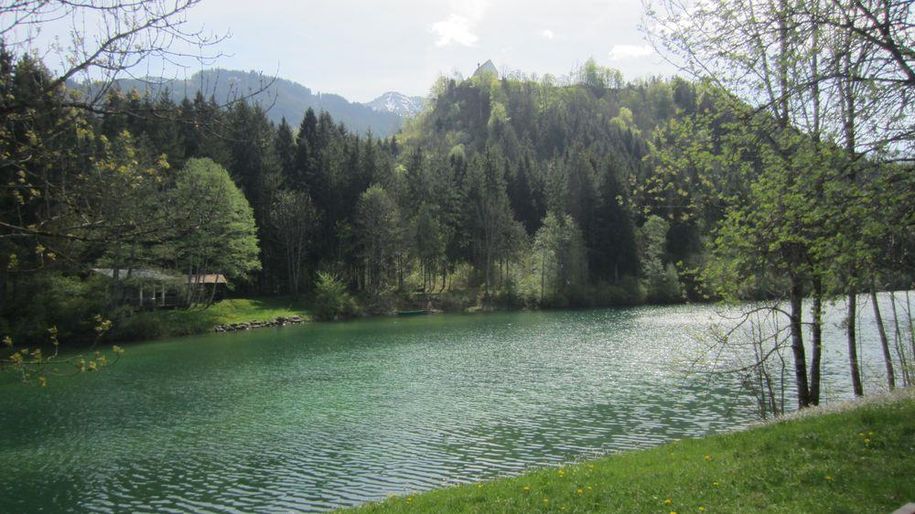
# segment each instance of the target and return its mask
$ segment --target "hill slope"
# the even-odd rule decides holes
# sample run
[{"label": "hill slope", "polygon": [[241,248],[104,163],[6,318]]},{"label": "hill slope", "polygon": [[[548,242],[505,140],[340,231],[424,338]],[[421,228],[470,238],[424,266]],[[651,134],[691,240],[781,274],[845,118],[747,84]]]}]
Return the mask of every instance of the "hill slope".
[{"label": "hill slope", "polygon": [[310,107],[316,111],[327,111],[337,122],[341,122],[350,130],[357,133],[371,132],[380,137],[385,137],[396,133],[401,127],[403,116],[399,113],[376,109],[368,105],[349,101],[340,95],[325,93],[316,93],[301,84],[285,79],[267,77],[258,73],[219,69],[199,71],[187,79],[157,79],[141,80],[125,79],[117,82],[123,90],[134,89],[156,95],[167,89],[176,102],[185,97],[193,98],[200,91],[207,97],[213,95],[220,105],[235,98],[253,95],[251,100],[268,109],[268,117],[277,124],[284,116],[292,126],[297,126],[306,110]]}]

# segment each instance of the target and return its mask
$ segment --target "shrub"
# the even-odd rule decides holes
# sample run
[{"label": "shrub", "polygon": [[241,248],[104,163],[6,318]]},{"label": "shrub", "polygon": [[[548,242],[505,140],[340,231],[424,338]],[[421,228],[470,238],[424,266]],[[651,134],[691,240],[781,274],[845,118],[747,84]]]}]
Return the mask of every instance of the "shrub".
[{"label": "shrub", "polygon": [[326,272],[318,272],[314,294],[313,317],[317,320],[333,320],[352,316],[356,309],[355,302],[348,292],[345,284],[334,275]]},{"label": "shrub", "polygon": [[652,303],[663,304],[679,302],[683,300],[684,294],[679,279],[677,271],[673,264],[667,264],[660,273],[647,278],[648,299]]},{"label": "shrub", "polygon": [[106,313],[109,296],[105,277],[94,276],[84,277],[53,272],[41,272],[22,280],[12,280],[8,287],[10,300],[5,304],[2,317],[7,321],[4,327],[4,335],[11,335],[15,341],[24,344],[41,344],[48,341],[48,328],[56,327],[59,340],[65,342],[92,340],[95,336],[93,316]]}]

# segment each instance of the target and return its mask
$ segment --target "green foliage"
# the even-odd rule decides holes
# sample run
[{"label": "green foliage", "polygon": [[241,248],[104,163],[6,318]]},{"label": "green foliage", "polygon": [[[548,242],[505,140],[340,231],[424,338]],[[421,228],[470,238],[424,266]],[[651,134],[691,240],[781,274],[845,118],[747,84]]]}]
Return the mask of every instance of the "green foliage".
[{"label": "green foliage", "polygon": [[243,278],[250,272],[260,268],[258,243],[253,213],[247,200],[231,179],[227,171],[210,159],[190,159],[178,174],[170,199],[176,215],[174,226],[180,235],[175,244],[175,255],[180,267],[196,273],[220,272],[233,277]]},{"label": "green foliage", "polygon": [[[226,110],[200,95],[176,105],[165,95],[114,92],[106,98],[108,114],[96,116],[67,108],[65,88],[34,99],[32,85],[53,78],[35,59],[26,58],[2,68],[9,99],[22,98],[30,108],[12,112],[0,127],[0,140],[11,161],[1,171],[9,187],[0,204],[4,221],[15,221],[17,237],[0,238],[0,266],[10,272],[9,283],[29,282],[35,269],[85,277],[92,266],[129,271],[155,268],[177,275],[205,272],[227,274],[238,294],[311,293],[314,269],[331,270],[352,294],[379,308],[408,301],[411,291],[442,294],[513,306],[626,304],[701,299],[708,291],[737,296],[771,295],[784,290],[786,269],[821,278],[835,291],[854,281],[885,280],[858,271],[876,266],[894,267],[893,280],[905,280],[910,230],[884,231],[885,226],[906,227],[905,186],[895,193],[891,180],[905,184],[903,167],[891,173],[860,164],[859,188],[846,188],[838,177],[850,169],[826,144],[814,151],[800,132],[778,129],[764,114],[746,122],[751,110],[719,87],[677,79],[625,83],[618,72],[589,62],[567,80],[480,76],[467,80],[440,78],[427,108],[396,140],[355,135],[324,113],[307,110],[294,131],[287,122],[273,127],[261,108],[241,102]],[[99,299],[103,309],[127,320],[135,285],[120,277]],[[209,303],[215,287],[188,294],[188,303]],[[14,305],[5,301],[3,319],[15,324]],[[792,241],[806,250],[788,260]],[[845,211],[826,205],[852,205]],[[161,108],[162,116],[143,115]]]},{"label": "green foliage", "polygon": [[103,277],[92,275],[84,278],[77,275],[69,275],[56,272],[48,272],[30,276],[28,280],[18,279],[9,285],[5,324],[2,328],[2,333],[10,336],[21,344],[32,345],[42,345],[48,342],[47,333],[48,327],[56,327],[57,337],[63,341],[94,340],[94,316],[107,312],[110,282]]},{"label": "green foliage", "polygon": [[307,192],[283,190],[276,193],[267,216],[271,229],[271,233],[276,240],[277,245],[281,251],[286,268],[289,292],[294,295],[298,293],[303,281],[305,274],[304,266],[313,242],[318,223],[318,215]]},{"label": "green foliage", "polygon": [[322,321],[331,320],[349,317],[356,312],[355,302],[348,292],[345,284],[333,274],[321,271],[317,273],[317,278],[315,286],[312,306],[314,319]]},{"label": "green foliage", "polygon": [[676,268],[673,264],[664,262],[665,250],[670,224],[658,216],[649,216],[641,229],[643,277],[644,287],[649,301],[657,303],[669,303],[682,300],[682,290]]},{"label": "green foliage", "polygon": [[636,276],[626,276],[617,282],[609,283],[601,281],[590,285],[587,291],[588,305],[595,306],[625,306],[640,305],[646,301],[647,295],[643,283]]},{"label": "green foliage", "polygon": [[401,238],[402,234],[399,209],[383,187],[375,185],[363,192],[356,207],[356,237],[360,250],[360,255],[364,261],[366,288],[375,294],[388,285],[395,260],[402,248]]},{"label": "green foliage", "polygon": [[550,212],[546,217],[535,238],[533,251],[539,258],[538,269],[541,281],[540,300],[542,304],[554,306],[581,305],[587,280],[587,268],[586,251],[582,235],[571,215],[566,214],[560,215]]},{"label": "green foliage", "polygon": [[578,83],[584,86],[597,90],[604,90],[610,88],[618,88],[623,86],[623,77],[619,70],[599,66],[593,58],[589,58],[578,72]]}]

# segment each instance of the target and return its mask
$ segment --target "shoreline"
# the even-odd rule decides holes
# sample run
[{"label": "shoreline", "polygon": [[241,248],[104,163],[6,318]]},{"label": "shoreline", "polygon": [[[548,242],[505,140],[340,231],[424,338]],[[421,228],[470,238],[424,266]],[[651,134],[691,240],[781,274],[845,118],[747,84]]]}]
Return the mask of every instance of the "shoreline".
[{"label": "shoreline", "polygon": [[[457,314],[469,314],[505,312],[568,311],[598,309],[624,309],[638,307],[683,305],[712,303],[686,301],[671,303],[651,303],[553,307],[532,307],[528,305],[506,305],[484,306],[477,304],[434,304],[432,309],[420,308],[408,303],[395,303],[385,312],[372,312],[368,309],[363,309],[353,315],[329,320],[315,320],[311,314],[311,306],[299,300],[282,296],[278,297],[245,297],[224,299],[206,308],[142,311],[117,323],[110,338],[106,338],[108,343],[127,344],[153,341],[166,338],[215,333],[228,333],[311,323],[329,323],[358,320],[402,317],[401,313],[412,313],[418,310],[428,311],[422,315]],[[224,305],[232,305],[233,303],[266,304],[265,308],[257,307],[247,308],[244,314],[236,314],[221,320],[219,312]],[[148,329],[157,324],[166,330],[142,333],[131,326],[138,324]],[[278,304],[287,305],[278,315],[274,315]]]}]

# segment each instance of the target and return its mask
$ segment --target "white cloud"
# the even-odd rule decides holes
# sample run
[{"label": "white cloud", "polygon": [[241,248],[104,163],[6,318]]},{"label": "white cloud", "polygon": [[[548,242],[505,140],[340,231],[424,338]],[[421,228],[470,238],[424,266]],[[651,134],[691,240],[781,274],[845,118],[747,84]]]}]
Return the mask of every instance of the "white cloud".
[{"label": "white cloud", "polygon": [[642,57],[646,57],[654,54],[654,50],[651,45],[634,45],[625,44],[621,45],[614,45],[610,52],[610,59],[614,61],[624,60]]},{"label": "white cloud", "polygon": [[552,30],[546,29],[541,32],[541,36],[546,39],[550,40],[554,39],[555,35]]},{"label": "white cloud", "polygon": [[437,22],[431,25],[430,30],[439,37],[434,45],[441,47],[456,43],[463,46],[473,46],[479,39],[476,30],[476,26],[482,19],[489,6],[489,0],[452,0],[450,4],[451,12],[446,19]]},{"label": "white cloud", "polygon": [[435,45],[441,47],[456,43],[465,46],[472,46],[478,41],[479,37],[473,31],[473,23],[465,17],[456,14],[452,14],[445,20],[434,23],[431,27],[431,31],[439,36]]}]

